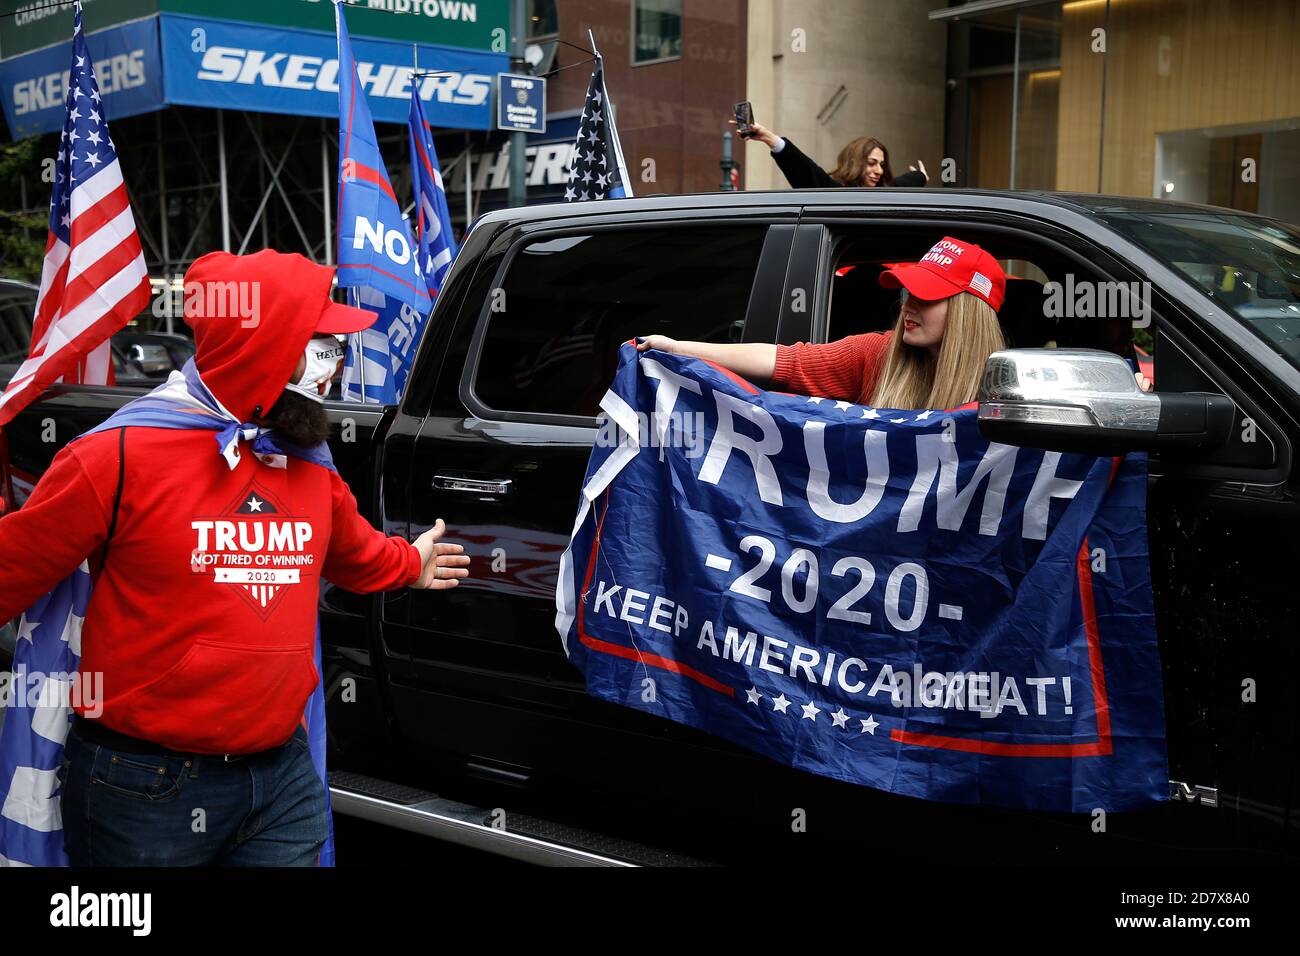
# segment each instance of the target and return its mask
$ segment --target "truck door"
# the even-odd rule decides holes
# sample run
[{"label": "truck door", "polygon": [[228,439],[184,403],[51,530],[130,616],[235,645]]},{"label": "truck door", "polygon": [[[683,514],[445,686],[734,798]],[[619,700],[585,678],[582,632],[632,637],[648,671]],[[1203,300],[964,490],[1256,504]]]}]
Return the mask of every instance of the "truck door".
[{"label": "truck door", "polygon": [[446,355],[413,451],[407,495],[412,533],[443,517],[451,540],[463,544],[472,561],[469,578],[451,592],[407,592],[386,602],[384,636],[398,728],[421,747],[443,750],[498,775],[617,773],[607,758],[635,775],[647,757],[620,735],[631,729],[659,740],[676,736],[713,746],[711,737],[586,697],[581,675],[566,660],[554,624],[558,561],[568,542],[596,426],[598,404],[614,374],[620,345],[637,335],[665,334],[677,339],[775,342],[777,314],[797,209],[761,209],[743,219],[721,219],[684,211],[622,219],[585,217],[507,228],[493,243],[447,336]]}]

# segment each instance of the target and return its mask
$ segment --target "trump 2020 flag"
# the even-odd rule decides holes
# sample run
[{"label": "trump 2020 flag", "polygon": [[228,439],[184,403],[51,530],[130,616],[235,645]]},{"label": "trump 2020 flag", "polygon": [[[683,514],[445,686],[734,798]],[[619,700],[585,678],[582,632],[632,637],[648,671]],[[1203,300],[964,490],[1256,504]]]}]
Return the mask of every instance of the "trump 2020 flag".
[{"label": "trump 2020 flag", "polygon": [[590,81],[571,160],[564,198],[567,202],[631,197],[632,189],[614,120],[614,111],[605,86],[602,60],[597,53],[597,62]]},{"label": "trump 2020 flag", "polygon": [[570,547],[561,560],[556,624],[567,653],[593,695],[705,730],[792,766],[841,780],[931,800],[1074,812],[1133,809],[1168,797],[1160,664],[1155,635],[1145,528],[1146,457],[1098,458],[990,443],[980,438],[975,409],[902,411],[759,390],[708,363],[656,351],[638,355],[629,342],[602,406],[605,415],[589,465]]},{"label": "trump 2020 flag", "polygon": [[351,337],[343,379],[343,397],[348,400],[394,403],[399,397],[393,348],[415,339],[432,302],[419,258],[384,165],[364,91],[358,78],[342,4],[336,3],[340,124],[339,145],[338,286],[348,289],[352,305],[375,311],[380,316],[372,327]]}]

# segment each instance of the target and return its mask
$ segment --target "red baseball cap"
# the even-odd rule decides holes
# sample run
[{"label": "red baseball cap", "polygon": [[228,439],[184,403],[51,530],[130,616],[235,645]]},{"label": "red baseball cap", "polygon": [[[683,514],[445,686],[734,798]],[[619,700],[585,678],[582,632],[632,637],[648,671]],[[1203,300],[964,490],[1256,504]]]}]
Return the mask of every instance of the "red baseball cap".
[{"label": "red baseball cap", "polygon": [[378,318],[378,313],[327,300],[315,327],[316,333],[343,334],[358,332],[370,327]]},{"label": "red baseball cap", "polygon": [[891,264],[879,276],[880,284],[887,288],[903,287],[919,298],[930,300],[945,299],[964,291],[983,299],[996,312],[1004,301],[1006,276],[995,258],[976,244],[945,236],[924,255],[919,262]]}]

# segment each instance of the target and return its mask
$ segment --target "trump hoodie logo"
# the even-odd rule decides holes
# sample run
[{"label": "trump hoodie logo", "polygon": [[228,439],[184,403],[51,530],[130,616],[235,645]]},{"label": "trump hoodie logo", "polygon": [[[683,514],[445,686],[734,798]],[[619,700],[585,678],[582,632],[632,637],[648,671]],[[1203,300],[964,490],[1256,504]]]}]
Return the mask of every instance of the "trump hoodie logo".
[{"label": "trump hoodie logo", "polygon": [[190,524],[196,536],[191,559],[191,571],[211,575],[214,586],[233,587],[263,621],[273,613],[286,588],[301,584],[301,569],[314,566],[315,556],[310,549],[314,531],[310,521],[287,515],[278,501],[255,482],[250,482],[241,494],[218,516],[194,519]]}]

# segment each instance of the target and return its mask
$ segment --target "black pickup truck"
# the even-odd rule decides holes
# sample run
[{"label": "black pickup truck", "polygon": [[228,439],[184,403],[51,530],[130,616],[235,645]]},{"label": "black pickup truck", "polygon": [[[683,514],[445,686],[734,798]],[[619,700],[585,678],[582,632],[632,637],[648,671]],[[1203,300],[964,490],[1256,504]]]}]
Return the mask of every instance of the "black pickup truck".
[{"label": "black pickup truck", "polygon": [[[329,403],[337,464],[376,527],[413,537],[440,515],[473,558],[471,577],[453,592],[400,591],[364,598],[325,585],[321,603],[335,810],[537,862],[775,862],[865,851],[908,865],[1291,862],[1300,848],[1295,677],[1300,630],[1300,478],[1291,466],[1300,437],[1300,230],[1229,210],[1087,195],[879,189],[694,195],[534,207],[489,214],[474,226],[441,293],[402,404],[386,408]],[[899,797],[795,772],[699,732],[592,699],[564,655],[554,625],[556,576],[619,344],[637,335],[744,342],[822,341],[890,326],[898,300],[875,281],[882,263],[916,258],[945,233],[977,242],[1003,261],[1012,277],[1001,318],[1012,348],[1092,348],[1132,357],[1136,335],[1155,383],[1154,416],[1111,404],[1107,420],[1072,427],[1102,452],[1142,446],[1150,450],[1149,538],[1168,731],[1171,800],[1146,811],[1098,818],[954,806]],[[142,390],[63,386],[51,390],[8,429],[9,454],[20,485],[39,476],[61,444]],[[1018,398],[1005,394],[986,435],[1050,447],[1061,431],[1008,420]],[[40,441],[45,421],[54,420],[58,442]]]}]

